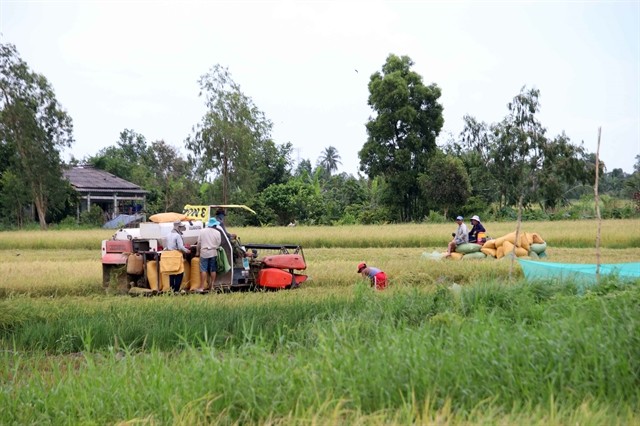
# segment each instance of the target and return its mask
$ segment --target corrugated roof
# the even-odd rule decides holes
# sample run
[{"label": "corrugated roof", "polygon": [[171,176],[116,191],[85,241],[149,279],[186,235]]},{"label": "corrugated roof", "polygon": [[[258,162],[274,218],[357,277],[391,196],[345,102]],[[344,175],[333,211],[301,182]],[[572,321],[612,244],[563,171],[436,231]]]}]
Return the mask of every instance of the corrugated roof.
[{"label": "corrugated roof", "polygon": [[81,192],[94,191],[110,191],[148,193],[139,186],[125,180],[105,171],[87,166],[79,166],[63,171],[65,177],[75,189]]}]

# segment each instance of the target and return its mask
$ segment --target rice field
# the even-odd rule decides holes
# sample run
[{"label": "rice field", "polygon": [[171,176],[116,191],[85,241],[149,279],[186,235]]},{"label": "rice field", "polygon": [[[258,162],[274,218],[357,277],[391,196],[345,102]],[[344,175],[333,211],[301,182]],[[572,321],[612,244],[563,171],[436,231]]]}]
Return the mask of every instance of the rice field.
[{"label": "rice field", "polygon": [[[551,424],[640,424],[640,287],[609,280],[583,295],[573,283],[526,283],[518,266],[507,259],[472,261],[430,260],[430,253],[444,251],[452,225],[413,224],[409,225],[230,229],[248,243],[302,243],[311,279],[299,290],[270,293],[242,293],[142,298],[108,295],[101,286],[100,239],[109,238],[113,231],[0,232],[0,412],[0,424],[426,424]],[[547,241],[549,261],[595,263],[595,225],[585,222],[535,222],[522,226],[524,231],[539,233]],[[640,220],[603,221],[601,261],[605,263],[640,261],[640,232]],[[385,292],[374,292],[356,272],[356,264],[363,261],[386,270],[392,285]],[[486,226],[493,237],[514,231],[513,222]]]}]

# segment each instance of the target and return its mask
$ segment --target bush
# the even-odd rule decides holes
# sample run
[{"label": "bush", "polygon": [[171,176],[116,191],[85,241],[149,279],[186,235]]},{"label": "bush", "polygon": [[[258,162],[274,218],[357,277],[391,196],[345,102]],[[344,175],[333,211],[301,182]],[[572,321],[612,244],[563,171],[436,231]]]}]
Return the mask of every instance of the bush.
[{"label": "bush", "polygon": [[517,218],[517,210],[511,207],[504,206],[495,213],[496,220],[516,220]]},{"label": "bush", "polygon": [[377,224],[389,222],[389,213],[387,209],[380,207],[376,207],[378,208],[363,209],[358,216],[358,220],[360,224]]},{"label": "bush", "polygon": [[78,227],[78,222],[75,216],[67,216],[58,224],[58,228],[61,229],[77,229]]},{"label": "bush", "polygon": [[540,221],[547,220],[549,219],[549,215],[544,211],[539,209],[525,209],[522,214],[522,219],[526,221]]},{"label": "bush", "polygon": [[447,218],[442,214],[433,210],[429,212],[429,214],[425,220],[426,222],[431,223],[437,224],[444,223],[448,222]]},{"label": "bush", "polygon": [[90,211],[85,211],[80,214],[80,224],[85,225],[100,226],[104,223],[103,212],[101,208],[95,205]]}]

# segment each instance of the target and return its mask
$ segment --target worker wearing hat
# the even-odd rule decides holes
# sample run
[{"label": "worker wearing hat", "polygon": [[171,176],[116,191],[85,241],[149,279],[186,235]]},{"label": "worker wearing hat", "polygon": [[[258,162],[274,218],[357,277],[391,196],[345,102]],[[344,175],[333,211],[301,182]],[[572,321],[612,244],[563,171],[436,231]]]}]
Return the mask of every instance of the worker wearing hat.
[{"label": "worker wearing hat", "polygon": [[197,244],[197,250],[196,254],[200,259],[200,288],[194,289],[194,292],[203,292],[210,289],[214,286],[217,275],[218,261],[217,254],[222,242],[222,231],[219,227],[220,223],[216,218],[210,218],[207,224],[207,227],[203,229],[198,237]]},{"label": "worker wearing hat", "polygon": [[469,233],[469,237],[468,239],[470,243],[484,244],[486,241],[486,230],[482,224],[480,220],[479,216],[475,215],[471,218],[472,229]]},{"label": "worker wearing hat", "polygon": [[385,273],[381,270],[377,268],[369,266],[364,262],[358,264],[357,273],[359,273],[364,277],[370,279],[371,285],[373,287],[377,290],[383,290],[387,285],[387,278]]},{"label": "worker wearing hat", "polygon": [[[186,230],[186,226],[179,220],[173,223],[173,228],[166,239],[166,244],[162,253],[160,262],[161,268],[161,272],[168,272],[170,279],[170,285],[172,292],[179,292],[182,281],[184,272],[183,254],[189,254],[190,250],[185,247],[182,234]],[[163,289],[164,292],[169,289]]]},{"label": "worker wearing hat", "polygon": [[455,251],[456,247],[462,244],[469,242],[469,238],[467,226],[464,224],[464,220],[463,216],[457,216],[455,220],[458,225],[456,232],[452,234],[453,238],[448,245],[446,256],[447,257],[451,256],[451,253]]}]

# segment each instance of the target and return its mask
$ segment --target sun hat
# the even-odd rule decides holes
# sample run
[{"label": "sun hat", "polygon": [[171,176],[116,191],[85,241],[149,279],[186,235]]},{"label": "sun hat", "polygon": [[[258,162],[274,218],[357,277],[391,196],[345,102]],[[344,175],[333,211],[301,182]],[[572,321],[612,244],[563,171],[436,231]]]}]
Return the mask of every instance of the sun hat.
[{"label": "sun hat", "polygon": [[475,216],[472,216],[471,220],[475,220],[479,222],[481,222],[481,221],[478,215],[473,215]]},{"label": "sun hat", "polygon": [[361,273],[361,271],[367,267],[366,264],[367,263],[361,262],[363,263],[359,263],[357,269],[357,273]]},{"label": "sun hat", "polygon": [[220,222],[214,218],[210,218],[207,224],[208,227],[211,227],[216,226],[220,224]]},{"label": "sun hat", "polygon": [[457,215],[456,220],[463,220],[463,216],[458,216]]}]

